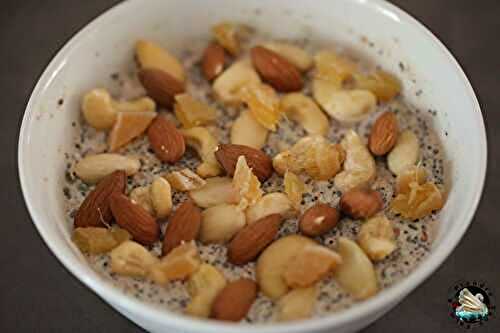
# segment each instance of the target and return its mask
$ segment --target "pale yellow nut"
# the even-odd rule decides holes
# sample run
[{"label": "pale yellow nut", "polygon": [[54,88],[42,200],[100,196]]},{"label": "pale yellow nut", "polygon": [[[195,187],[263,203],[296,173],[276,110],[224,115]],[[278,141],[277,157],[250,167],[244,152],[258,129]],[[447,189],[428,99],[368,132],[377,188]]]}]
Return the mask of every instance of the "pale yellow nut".
[{"label": "pale yellow nut", "polygon": [[101,179],[117,170],[124,170],[128,176],[133,175],[139,171],[141,164],[138,159],[118,154],[108,153],[101,153],[103,154],[87,155],[74,166],[74,171],[78,177],[87,183],[93,184],[99,182]]},{"label": "pale yellow nut", "polygon": [[297,175],[290,171],[286,171],[284,177],[284,182],[285,192],[291,202],[293,207],[296,211],[300,211],[302,199],[302,197],[306,190],[306,186],[302,180]]},{"label": "pale yellow nut", "polygon": [[269,131],[256,120],[248,110],[243,110],[233,124],[231,128],[230,138],[231,144],[236,144],[248,146],[257,149],[261,149],[266,143]]},{"label": "pale yellow nut", "polygon": [[396,144],[387,157],[388,166],[392,173],[398,175],[406,169],[411,166],[416,164],[419,158],[420,154],[420,146],[419,141],[415,134],[411,130],[406,130],[399,135]]},{"label": "pale yellow nut", "polygon": [[342,259],[342,263],[337,268],[334,273],[334,277],[343,289],[350,293],[355,299],[360,300],[368,298],[372,296],[378,292],[378,283],[376,274],[373,265],[370,260],[360,247],[355,242],[344,237],[340,237],[338,240],[338,252]]},{"label": "pale yellow nut", "polygon": [[213,90],[218,99],[227,104],[238,104],[242,103],[240,92],[241,88],[249,84],[261,82],[260,78],[256,71],[253,68],[249,60],[241,60],[233,64],[220,75],[217,78],[213,83]]},{"label": "pale yellow nut", "polygon": [[280,97],[272,86],[266,84],[256,83],[250,83],[241,88],[241,98],[246,104],[253,117],[263,126],[270,131],[275,131],[283,113],[283,111],[280,105]]},{"label": "pale yellow nut", "polygon": [[133,241],[126,241],[110,252],[111,264],[111,270],[116,274],[135,277],[145,277],[148,273],[150,268],[159,261],[158,258],[153,255],[143,246]]},{"label": "pale yellow nut", "polygon": [[214,153],[217,148],[219,143],[217,139],[211,134],[209,130],[203,127],[192,127],[192,128],[180,130],[183,135],[187,145],[196,150],[202,161],[202,162],[197,168],[196,173],[204,178],[209,177],[213,177],[219,175],[222,171]]},{"label": "pale yellow nut", "polygon": [[205,103],[195,99],[189,94],[179,94],[175,96],[176,105],[175,103],[175,113],[178,120],[180,121],[184,128],[189,128],[197,126],[201,126],[206,125],[215,121],[216,117],[216,110],[210,106]]},{"label": "pale yellow nut", "polygon": [[311,286],[313,287],[295,289],[289,292],[280,299],[277,304],[278,310],[278,321],[290,321],[310,318],[312,315],[317,296],[317,286]]},{"label": "pale yellow nut", "polygon": [[202,220],[200,232],[200,240],[204,243],[224,243],[228,241],[240,230],[244,227],[246,223],[245,215],[236,205],[222,204],[207,209],[202,212]]},{"label": "pale yellow nut", "polygon": [[301,71],[304,72],[311,68],[313,64],[313,58],[306,51],[299,47],[292,44],[277,42],[268,42],[263,45],[264,47],[271,50],[275,52],[287,60]]},{"label": "pale yellow nut", "polygon": [[129,195],[129,197],[133,202],[137,204],[143,208],[149,213],[154,216],[154,210],[151,197],[150,194],[150,187],[148,186],[140,186],[142,187],[137,187],[132,190]]},{"label": "pale yellow nut", "polygon": [[376,166],[373,157],[356,132],[349,130],[340,144],[346,152],[346,158],[344,162],[344,170],[335,176],[335,185],[341,192],[346,192],[352,189],[362,188],[367,186],[376,178]]},{"label": "pale yellow nut", "polygon": [[149,188],[150,197],[151,203],[154,209],[156,216],[160,218],[164,218],[168,216],[171,212],[172,208],[172,195],[171,186],[165,178],[161,177],[157,177],[153,182]]},{"label": "pale yellow nut", "polygon": [[136,52],[137,60],[141,68],[152,68],[162,70],[169,74],[180,81],[185,82],[185,72],[183,67],[179,60],[165,49],[153,42],[145,40],[139,40],[136,44]]},{"label": "pale yellow nut", "polygon": [[413,165],[404,169],[397,177],[396,182],[396,194],[405,193],[409,193],[411,190],[410,183],[416,182],[419,186],[425,183],[428,177],[428,174],[425,168],[418,166]]},{"label": "pale yellow nut", "polygon": [[202,208],[207,208],[215,206],[226,203],[234,203],[235,192],[232,186],[232,179],[225,177],[212,177],[205,180],[207,184],[197,189],[189,191],[189,195],[196,205]]},{"label": "pale yellow nut", "polygon": [[276,192],[274,193],[270,193],[263,196],[253,205],[249,207],[246,211],[246,215],[247,223],[253,223],[264,217],[274,214],[279,214],[285,217],[290,216],[293,212],[292,203],[285,193]]},{"label": "pale yellow nut", "polygon": [[199,268],[189,279],[187,288],[191,298],[191,300],[186,308],[186,313],[193,316],[205,318],[209,317],[212,305],[219,292],[225,287],[227,282],[223,274],[210,264],[201,264]]},{"label": "pale yellow nut", "polygon": [[329,129],[329,121],[327,117],[310,97],[308,97],[301,93],[291,93],[284,96],[281,100],[281,107],[288,118],[296,122],[304,128],[310,135],[320,135],[325,136]]},{"label": "pale yellow nut", "polygon": [[242,154],[238,159],[236,165],[232,183],[233,188],[235,192],[234,195],[234,200],[242,211],[258,202],[263,195],[263,191],[261,188],[261,184],[257,177],[253,173],[246,161],[245,157]]},{"label": "pale yellow nut", "polygon": [[92,254],[99,254],[106,253],[113,249],[122,243],[130,239],[131,235],[126,230],[116,227],[112,228],[90,227],[75,228],[72,236],[72,240],[82,252]]},{"label": "pale yellow nut", "polygon": [[363,223],[358,234],[357,242],[371,260],[376,261],[382,260],[393,252],[396,248],[395,234],[390,220],[389,220],[383,215],[375,216]]},{"label": "pale yellow nut", "polygon": [[212,27],[212,32],[214,37],[218,43],[232,55],[236,56],[240,53],[241,49],[241,40],[249,36],[251,32],[251,30],[248,26],[231,22],[221,22]]},{"label": "pale yellow nut", "polygon": [[173,188],[179,191],[185,192],[201,188],[206,184],[205,180],[189,169],[186,168],[179,171],[175,171],[170,173],[165,176],[166,179]]},{"label": "pale yellow nut", "polygon": [[358,65],[350,59],[344,56],[339,55],[338,53],[332,50],[324,50],[319,52],[314,56],[315,68],[316,69],[315,76],[316,78],[333,84],[340,89],[345,82],[345,81],[353,77],[359,70]]},{"label": "pale yellow nut", "polygon": [[183,243],[171,251],[157,263],[150,268],[149,277],[155,282],[163,285],[173,280],[184,280],[188,278],[193,274],[194,274],[199,267],[201,263],[197,247],[194,241]]}]

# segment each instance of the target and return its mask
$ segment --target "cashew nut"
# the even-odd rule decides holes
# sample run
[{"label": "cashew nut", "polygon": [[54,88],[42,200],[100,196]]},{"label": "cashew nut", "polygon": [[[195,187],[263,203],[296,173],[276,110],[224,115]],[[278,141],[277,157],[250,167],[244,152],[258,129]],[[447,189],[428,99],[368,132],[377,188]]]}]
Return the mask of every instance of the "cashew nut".
[{"label": "cashew nut", "polygon": [[320,80],[334,84],[330,87],[340,89],[346,80],[352,78],[354,74],[359,71],[358,65],[348,58],[341,56],[334,51],[330,50],[326,50],[317,53],[314,57],[315,66],[316,70],[315,77]]},{"label": "cashew nut", "polygon": [[256,149],[261,149],[266,143],[268,134],[268,130],[259,123],[252,115],[248,110],[245,110],[240,113],[239,117],[235,120],[231,129],[231,143],[234,144],[244,145],[252,147]]},{"label": "cashew nut", "polygon": [[210,264],[201,264],[199,268],[189,279],[187,288],[189,293],[191,296],[191,300],[186,309],[186,313],[194,316],[207,318],[210,314],[212,305],[219,292],[224,288],[227,282],[223,274]]},{"label": "cashew nut", "polygon": [[143,186],[135,188],[130,192],[129,197],[133,202],[137,204],[143,208],[152,215],[154,214],[154,211],[152,202],[150,194],[150,187],[148,186]]},{"label": "cashew nut", "polygon": [[202,177],[211,177],[219,175],[221,173],[221,169],[215,157],[214,153],[218,145],[218,141],[205,127],[192,127],[194,128],[180,130],[186,140],[186,144],[196,150],[203,162],[197,167],[196,173]]},{"label": "cashew nut", "polygon": [[172,198],[171,187],[169,183],[165,178],[161,177],[157,177],[150,186],[149,191],[151,199],[151,202],[157,217],[162,218],[167,217],[170,213],[172,209]]},{"label": "cashew nut", "polygon": [[294,65],[301,71],[304,72],[311,68],[313,64],[313,60],[311,56],[305,51],[297,46],[291,44],[274,42],[268,42],[263,45],[264,47],[273,51],[280,55]]},{"label": "cashew nut", "polygon": [[313,286],[308,288],[301,288],[295,289],[289,292],[279,300],[277,304],[278,308],[278,321],[288,321],[304,319],[311,317],[317,297],[317,286]]},{"label": "cashew nut", "polygon": [[190,191],[189,195],[194,202],[200,207],[207,208],[215,206],[226,203],[233,203],[235,195],[234,190],[232,186],[232,179],[224,177],[214,177],[206,179],[206,184],[200,188]]},{"label": "cashew nut", "polygon": [[236,233],[244,227],[246,223],[245,219],[245,215],[236,205],[223,204],[206,209],[202,213],[202,222],[200,232],[200,240],[204,243],[223,243],[230,240]]},{"label": "cashew nut", "polygon": [[396,143],[394,147],[391,151],[387,157],[387,161],[389,169],[396,175],[398,175],[404,171],[407,168],[415,164],[418,160],[420,153],[420,147],[418,139],[414,133],[410,130],[406,130],[400,134]]},{"label": "cashew nut", "polygon": [[139,171],[141,164],[139,160],[134,158],[117,154],[107,153],[101,153],[103,154],[87,155],[75,165],[74,170],[78,177],[87,183],[96,183],[106,176],[118,170],[124,170],[128,176],[135,174]]},{"label": "cashew nut", "polygon": [[274,214],[281,214],[284,218],[291,214],[293,210],[292,204],[289,198],[284,193],[278,192],[270,193],[265,195],[253,205],[249,207],[246,211],[246,215],[247,223],[251,224],[267,216]]},{"label": "cashew nut", "polygon": [[158,258],[153,255],[143,246],[133,241],[126,241],[110,252],[111,264],[111,270],[117,274],[136,277],[145,277],[148,273],[150,268],[159,261]]},{"label": "cashew nut", "polygon": [[184,82],[186,77],[184,69],[180,61],[166,50],[153,42],[144,40],[139,40],[136,44],[136,54],[139,65],[143,68],[152,68],[162,70],[169,74],[178,80]]},{"label": "cashew nut", "polygon": [[379,261],[383,259],[393,252],[396,248],[395,236],[391,221],[387,219],[383,214],[372,218],[363,223],[358,234],[358,238],[357,240],[360,246],[372,261]]},{"label": "cashew nut", "polygon": [[196,174],[189,169],[186,168],[179,171],[172,172],[165,176],[166,179],[174,189],[184,192],[193,190],[198,189],[202,187],[206,184],[205,180],[201,178]]},{"label": "cashew nut", "polygon": [[281,101],[281,107],[284,111],[289,119],[299,123],[310,135],[316,135],[314,134],[325,136],[329,129],[329,120],[312,99],[300,93],[291,93],[284,96]]},{"label": "cashew nut", "polygon": [[233,64],[220,75],[213,83],[213,89],[217,97],[223,102],[227,104],[240,104],[242,101],[240,94],[240,90],[242,87],[251,83],[260,83],[261,81],[259,76],[252,66],[249,60],[242,60]]}]

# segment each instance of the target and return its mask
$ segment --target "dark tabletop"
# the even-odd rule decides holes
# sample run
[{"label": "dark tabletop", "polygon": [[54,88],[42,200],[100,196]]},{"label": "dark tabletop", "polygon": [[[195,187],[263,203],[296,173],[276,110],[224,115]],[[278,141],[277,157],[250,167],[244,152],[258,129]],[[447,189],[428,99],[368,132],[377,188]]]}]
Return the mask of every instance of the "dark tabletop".
[{"label": "dark tabletop", "polygon": [[[58,262],[42,241],[31,222],[20,191],[17,174],[17,139],[22,116],[31,91],[48,62],[70,37],[92,19],[119,0],[91,0],[79,1],[57,0],[2,0],[0,10],[0,103],[0,151],[2,155],[0,159],[0,200],[3,211],[0,226],[0,332],[136,332],[141,330],[116,312],[77,280]],[[471,227],[458,247],[439,270],[391,312],[364,331],[368,333],[385,332],[452,332],[461,330],[448,315],[448,290],[458,280],[483,280],[496,294],[500,303],[500,223],[497,216],[500,191],[500,170],[497,162],[500,152],[500,132],[495,124],[500,118],[500,40],[500,0],[393,0],[399,5],[417,18],[433,31],[449,48],[465,69],[479,97],[488,130],[489,150],[488,177],[483,198]],[[476,332],[500,332],[500,319],[494,318]]]}]

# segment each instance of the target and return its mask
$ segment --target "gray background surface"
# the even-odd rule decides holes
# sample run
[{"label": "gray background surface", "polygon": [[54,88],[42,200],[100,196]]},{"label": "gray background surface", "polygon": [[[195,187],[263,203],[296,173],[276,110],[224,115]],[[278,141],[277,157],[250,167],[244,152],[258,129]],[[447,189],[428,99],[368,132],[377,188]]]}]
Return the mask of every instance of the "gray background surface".
[{"label": "gray background surface", "polygon": [[[18,184],[16,155],[19,127],[29,95],[43,69],[58,50],[75,33],[93,18],[119,1],[115,0],[87,0],[83,1],[53,0],[2,0],[0,10],[0,104],[3,108],[0,112],[0,176],[0,206],[2,210],[0,226],[0,332],[136,332],[141,330],[120,315],[86,288],[63,267],[49,251],[34,228],[25,207]],[[497,293],[497,303],[500,296],[500,223],[498,219],[498,197],[500,193],[500,172],[497,162],[500,152],[500,132],[496,122],[500,120],[500,102],[498,91],[500,84],[500,43],[500,2],[496,0],[393,0],[428,26],[451,50],[465,69],[479,97],[488,129],[489,149],[488,177],[483,198],[472,225],[457,249],[437,272],[391,312],[364,331],[368,333],[385,332],[453,332],[462,330],[448,317],[447,291],[458,279],[479,279],[484,281]],[[500,332],[500,320],[495,318],[476,332]]]}]

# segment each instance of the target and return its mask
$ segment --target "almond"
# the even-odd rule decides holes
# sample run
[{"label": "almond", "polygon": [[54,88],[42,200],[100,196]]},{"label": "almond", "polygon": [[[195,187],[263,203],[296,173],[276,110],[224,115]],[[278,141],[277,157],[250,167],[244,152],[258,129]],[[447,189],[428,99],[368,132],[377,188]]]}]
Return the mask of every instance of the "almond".
[{"label": "almond", "polygon": [[266,248],[274,239],[278,232],[282,221],[282,216],[279,214],[274,214],[265,217],[251,224],[240,230],[230,243],[228,247],[228,261],[237,265],[242,265],[247,263],[256,258],[260,252]]},{"label": "almond", "polygon": [[281,92],[288,92],[301,90],[303,85],[303,81],[299,70],[287,60],[275,52],[261,46],[257,46],[251,49],[251,56],[253,64],[263,80],[267,82],[277,90]]},{"label": "almond", "polygon": [[202,59],[202,70],[204,75],[207,80],[211,81],[217,77],[223,71],[225,62],[225,51],[223,47],[216,43],[210,43],[205,50]]},{"label": "almond", "polygon": [[255,281],[244,278],[246,279],[241,279],[228,283],[217,296],[212,306],[212,317],[219,320],[232,321],[236,322],[242,320],[247,314],[257,296],[257,285]]},{"label": "almond", "polygon": [[355,219],[365,219],[370,217],[374,215],[378,212],[382,210],[383,206],[383,200],[381,194],[377,191],[365,189],[355,189],[347,192],[343,194],[340,200],[340,208],[342,212],[351,217]]},{"label": "almond", "polygon": [[111,173],[100,181],[92,192],[90,192],[81,205],[76,214],[74,220],[75,228],[82,227],[103,227],[107,224],[111,223],[113,216],[111,212],[109,200],[110,196],[114,193],[124,193],[126,185],[126,172],[121,170]]},{"label": "almond", "polygon": [[373,154],[377,156],[381,156],[386,154],[391,151],[396,143],[398,135],[398,122],[396,117],[394,113],[390,112],[385,112],[377,119],[373,126],[370,134],[368,143],[370,150]]},{"label": "almond", "polygon": [[201,211],[190,199],[181,204],[170,218],[166,230],[163,245],[163,255],[165,255],[178,246],[183,242],[188,242],[192,240],[195,240],[198,235],[200,229],[202,218]]},{"label": "almond", "polygon": [[338,210],[326,204],[319,203],[311,207],[304,213],[299,222],[299,226],[300,230],[303,234],[307,236],[314,237],[322,235],[326,233],[332,229],[336,226],[339,220],[339,215]]},{"label": "almond", "polygon": [[160,105],[169,108],[173,106],[174,102],[174,96],[177,94],[183,93],[185,90],[184,84],[166,72],[159,69],[151,68],[144,68],[139,71],[138,75],[140,81],[146,90],[148,95]]},{"label": "almond", "polygon": [[248,165],[252,170],[253,174],[261,181],[264,181],[272,175],[273,169],[271,158],[261,150],[255,149],[248,146],[232,144],[220,144],[216,151],[215,155],[218,161],[225,170],[228,175],[233,176],[235,171],[236,164],[239,156],[244,156]]},{"label": "almond", "polygon": [[157,158],[164,162],[174,163],[181,159],[185,151],[185,141],[183,136],[173,123],[163,116],[157,116],[153,121],[148,130],[148,136],[150,144]]},{"label": "almond", "polygon": [[160,229],[154,218],[143,208],[129,199],[128,197],[121,193],[113,193],[110,199],[110,207],[113,215],[118,225],[129,232],[134,240],[144,245],[151,245],[159,239]]}]

